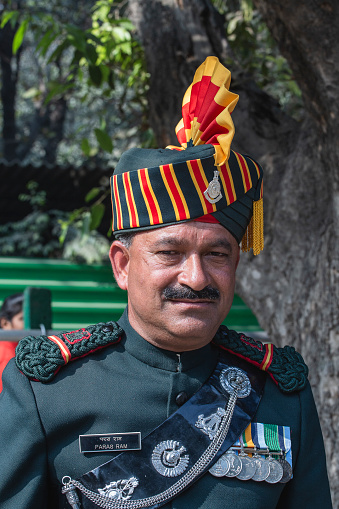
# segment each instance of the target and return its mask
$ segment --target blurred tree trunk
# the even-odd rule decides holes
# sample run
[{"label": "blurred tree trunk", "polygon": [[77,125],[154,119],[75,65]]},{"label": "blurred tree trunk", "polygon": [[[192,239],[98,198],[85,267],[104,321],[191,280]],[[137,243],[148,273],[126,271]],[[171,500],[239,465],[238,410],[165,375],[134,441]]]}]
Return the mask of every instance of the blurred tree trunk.
[{"label": "blurred tree trunk", "polygon": [[8,161],[15,159],[17,143],[16,137],[15,104],[21,50],[14,56],[12,52],[12,47],[15,31],[9,23],[0,31],[0,49],[1,85],[1,98],[3,113],[3,126],[2,130],[3,144],[3,157]]},{"label": "blurred tree trunk", "polygon": [[[310,378],[319,412],[326,445],[329,471],[335,508],[339,508],[339,461],[334,444],[338,442],[339,419],[339,355],[338,304],[339,300],[338,269],[339,173],[338,169],[339,151],[338,137],[339,125],[339,69],[337,63],[339,51],[339,9],[335,0],[294,1],[254,0],[288,62],[303,93],[305,115],[302,122],[297,122],[284,114],[274,100],[262,92],[238,69],[233,69],[232,91],[239,93],[240,100],[233,114],[236,130],[234,148],[257,158],[264,168],[265,223],[266,249],[257,257],[243,255],[239,270],[237,291],[254,311],[273,342],[280,345],[292,344],[301,352],[310,368]],[[151,124],[155,131],[159,147],[176,142],[174,128],[181,116],[181,100],[197,66],[209,55],[215,55],[224,62],[229,52],[222,21],[207,0],[129,0],[131,16],[145,50],[148,69],[151,74],[149,99]]]}]

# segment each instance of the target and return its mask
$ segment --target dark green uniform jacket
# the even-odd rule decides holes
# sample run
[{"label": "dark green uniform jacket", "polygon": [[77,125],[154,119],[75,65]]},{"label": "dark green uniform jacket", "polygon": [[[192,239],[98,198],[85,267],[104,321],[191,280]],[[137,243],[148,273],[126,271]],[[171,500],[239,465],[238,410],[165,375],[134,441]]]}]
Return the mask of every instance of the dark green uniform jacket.
[{"label": "dark green uniform jacket", "polygon": [[[154,429],[199,389],[215,368],[220,349],[210,344],[198,350],[179,354],[157,348],[148,343],[131,328],[125,313],[119,323],[127,334],[119,344],[110,346],[71,363],[61,370],[50,383],[32,382],[17,369],[12,360],[3,375],[4,389],[0,396],[0,509],[35,509],[70,508],[61,492],[61,480],[66,474],[74,479],[110,459],[115,453],[93,453],[83,454],[79,452],[79,435],[104,433],[141,431],[143,437]],[[286,395],[267,377],[263,397],[253,421],[290,426],[291,430],[293,465],[293,479],[286,484],[249,481],[241,481],[235,478],[216,478],[208,472],[192,486],[164,507],[176,509],[328,509],[332,507],[329,492],[322,437],[318,418],[309,384],[304,390]]]}]

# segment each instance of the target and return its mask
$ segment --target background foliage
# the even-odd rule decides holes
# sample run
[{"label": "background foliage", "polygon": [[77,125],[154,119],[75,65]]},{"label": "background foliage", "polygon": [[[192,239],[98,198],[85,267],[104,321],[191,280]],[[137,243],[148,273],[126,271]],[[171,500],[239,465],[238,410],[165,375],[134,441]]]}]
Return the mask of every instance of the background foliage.
[{"label": "background foliage", "polygon": [[303,107],[301,97],[301,92],[294,78],[287,60],[281,55],[277,45],[261,16],[258,10],[254,8],[252,0],[213,0],[214,7],[225,17],[225,28],[227,35],[227,40],[233,52],[233,56],[227,64],[232,68],[241,68],[266,92],[278,100],[282,108],[290,115],[298,120],[302,119]]},{"label": "background foliage", "polygon": [[[53,125],[44,125],[34,133],[34,116],[43,114],[49,106],[64,102],[65,113],[54,162],[60,164],[71,163],[76,166],[89,157],[94,158],[100,164],[113,164],[128,144],[127,140],[136,136],[138,142],[148,142],[145,114],[146,110],[145,93],[147,89],[147,74],[145,70],[142,48],[133,37],[131,23],[120,15],[118,4],[112,0],[100,0],[94,4],[88,0],[82,3],[58,1],[51,4],[41,0],[10,3],[18,8],[2,14],[2,29],[8,29],[10,24],[13,34],[13,58],[19,59],[20,70],[17,81],[16,134],[17,155],[23,154],[20,145],[26,145],[24,163],[45,161],[48,154],[50,141],[53,136]],[[118,148],[114,150],[116,140]]]},{"label": "background foliage", "polygon": [[[6,160],[19,159],[22,164],[32,163],[41,165],[46,162],[59,165],[69,164],[76,168],[88,160],[99,167],[103,165],[114,167],[122,152],[132,146],[150,147],[154,145],[154,137],[147,120],[147,101],[148,79],[142,47],[136,39],[132,24],[125,16],[126,4],[112,0],[85,1],[81,3],[67,0],[58,0],[52,3],[41,0],[10,1],[2,15],[1,34],[11,39],[11,46],[2,57],[10,60],[10,71],[15,90],[12,117],[2,116],[3,134],[0,146],[0,156]],[[84,198],[85,206],[70,213],[50,211],[43,197],[44,190],[38,190],[32,183],[26,198],[21,195],[21,200],[29,200],[34,211],[19,224],[9,223],[0,227],[0,255],[59,257],[90,263],[107,261],[106,240],[96,232],[105,211],[104,201],[110,190],[96,188]],[[228,41],[232,49],[232,61],[226,65],[240,67],[265,90],[277,98],[282,107],[299,120],[302,116],[300,93],[285,59],[280,54],[266,26],[250,0],[214,1],[214,5],[224,17]],[[98,244],[98,238],[102,247],[95,253],[83,247]],[[4,86],[1,100],[6,101]],[[7,132],[12,132],[12,138],[5,137]],[[2,67],[3,80],[7,77]]]}]

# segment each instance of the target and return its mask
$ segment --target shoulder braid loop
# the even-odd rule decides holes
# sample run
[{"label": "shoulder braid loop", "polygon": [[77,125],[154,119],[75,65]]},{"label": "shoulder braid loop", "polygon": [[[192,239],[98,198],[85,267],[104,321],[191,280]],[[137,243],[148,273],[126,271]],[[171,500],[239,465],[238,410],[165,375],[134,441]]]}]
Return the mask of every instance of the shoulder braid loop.
[{"label": "shoulder braid loop", "polygon": [[287,346],[279,348],[271,344],[264,344],[251,338],[230,329],[221,325],[213,341],[215,344],[255,365],[261,369],[268,372],[271,377],[283,392],[289,393],[303,389],[307,383],[308,369],[301,355],[292,346]]},{"label": "shoulder braid loop", "polygon": [[59,370],[70,361],[87,355],[99,349],[119,342],[123,333],[123,329],[115,322],[107,322],[89,326],[85,328],[70,332],[65,331],[58,333],[58,336],[28,336],[22,339],[16,348],[16,364],[19,370],[29,378],[33,380],[46,383],[51,381]]}]

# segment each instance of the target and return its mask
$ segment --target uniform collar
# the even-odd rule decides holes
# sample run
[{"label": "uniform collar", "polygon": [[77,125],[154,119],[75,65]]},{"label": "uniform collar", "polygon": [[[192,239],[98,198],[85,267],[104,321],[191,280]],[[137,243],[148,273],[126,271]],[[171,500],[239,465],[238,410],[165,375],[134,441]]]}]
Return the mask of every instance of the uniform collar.
[{"label": "uniform collar", "polygon": [[169,371],[176,372],[184,372],[206,363],[207,359],[212,355],[217,357],[216,349],[210,344],[196,350],[185,352],[177,353],[159,348],[153,345],[147,341],[135,331],[129,322],[127,308],[126,308],[118,323],[125,332],[124,345],[127,352],[142,362],[146,363],[150,366]]}]

